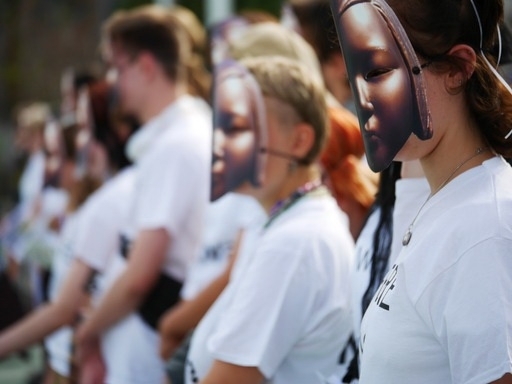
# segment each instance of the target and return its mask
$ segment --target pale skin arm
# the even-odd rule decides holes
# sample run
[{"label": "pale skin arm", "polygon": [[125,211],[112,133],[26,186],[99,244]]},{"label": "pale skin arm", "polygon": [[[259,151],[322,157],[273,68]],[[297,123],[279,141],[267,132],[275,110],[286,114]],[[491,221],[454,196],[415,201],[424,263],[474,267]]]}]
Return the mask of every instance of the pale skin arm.
[{"label": "pale skin arm", "polygon": [[220,295],[228,283],[231,271],[237,255],[243,232],[240,231],[235,241],[229,263],[225,271],[213,281],[194,298],[192,300],[182,301],[164,314],[159,325],[159,330],[161,338],[160,351],[161,358],[167,359],[171,356],[186,336],[200,321],[211,306]]},{"label": "pale skin arm", "polygon": [[4,331],[0,335],[0,358],[23,349],[41,340],[58,329],[66,325],[72,325],[76,319],[82,306],[86,304],[89,295],[85,292],[85,287],[93,272],[92,269],[79,260],[74,260],[63,284],[55,300],[44,305]]},{"label": "pale skin arm", "polygon": [[[83,323],[78,329],[75,335],[76,340],[82,349],[87,347],[91,342],[107,329],[133,311],[141,304],[156,282],[158,278],[165,260],[165,254],[171,240],[168,233],[165,229],[143,230],[136,239],[128,257],[126,268],[101,301],[96,309],[92,310]],[[81,354],[87,353],[83,349]]]},{"label": "pale skin arm", "polygon": [[216,360],[215,360],[208,374],[199,384],[237,384],[241,383],[248,384],[260,384],[264,381],[264,377],[257,367],[244,367],[231,364]]}]

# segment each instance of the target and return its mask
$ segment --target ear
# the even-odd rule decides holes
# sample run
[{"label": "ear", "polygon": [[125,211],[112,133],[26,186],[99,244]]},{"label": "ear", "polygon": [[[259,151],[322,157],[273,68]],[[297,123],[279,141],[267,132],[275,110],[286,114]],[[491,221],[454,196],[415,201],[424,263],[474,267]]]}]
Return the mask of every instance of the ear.
[{"label": "ear", "polygon": [[315,133],[313,127],[309,124],[302,122],[295,125],[294,130],[292,153],[295,157],[300,159],[304,158],[309,152],[313,146],[315,141]]},{"label": "ear", "polygon": [[470,78],[473,74],[476,64],[477,57],[476,53],[473,48],[465,44],[458,44],[451,48],[448,54],[453,56],[459,58],[463,64],[461,72],[458,68],[455,68],[449,72],[449,85],[455,87],[459,87]]},{"label": "ear", "polygon": [[151,53],[143,51],[139,55],[138,59],[140,68],[142,69],[142,71],[148,79],[153,80],[157,74],[159,69],[158,64],[155,58]]}]

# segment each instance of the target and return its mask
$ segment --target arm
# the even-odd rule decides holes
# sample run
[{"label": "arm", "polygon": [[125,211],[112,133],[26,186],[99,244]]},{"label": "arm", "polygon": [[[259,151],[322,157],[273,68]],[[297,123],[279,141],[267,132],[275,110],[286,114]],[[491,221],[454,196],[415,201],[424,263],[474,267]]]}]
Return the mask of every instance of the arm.
[{"label": "arm", "polygon": [[199,383],[202,384],[237,384],[241,383],[248,384],[259,384],[263,383],[264,377],[257,367],[243,367],[223,362],[216,360],[206,378]]},{"label": "arm", "polygon": [[512,374],[508,373],[501,378],[497,380],[490,383],[491,384],[512,384]]},{"label": "arm", "polygon": [[144,230],[139,234],[129,255],[125,270],[109,290],[99,304],[97,308],[93,310],[76,332],[76,342],[86,344],[98,337],[101,333],[136,309],[142,302],[156,282],[165,259],[165,254],[171,240],[169,235],[165,229],[157,229],[153,230]]},{"label": "arm", "polygon": [[76,319],[82,304],[86,301],[87,295],[84,288],[91,275],[92,271],[88,266],[75,259],[55,301],[46,304],[6,330],[0,334],[0,357],[4,357],[13,352],[18,351],[41,340],[56,330],[63,326],[72,324]]},{"label": "arm", "polygon": [[225,271],[205,288],[193,299],[181,302],[169,310],[162,318],[159,325],[159,330],[161,338],[160,354],[164,359],[168,359],[179,345],[187,334],[197,325],[211,306],[220,295],[228,283],[231,271],[237,255],[242,236],[242,231],[240,231],[236,238],[231,257]]},{"label": "arm", "polygon": [[200,321],[204,315],[222,292],[229,280],[229,271],[225,271],[192,300],[182,301],[167,312],[163,317],[159,325],[159,330],[161,338],[160,350],[160,354],[164,359],[168,359],[186,336]]}]

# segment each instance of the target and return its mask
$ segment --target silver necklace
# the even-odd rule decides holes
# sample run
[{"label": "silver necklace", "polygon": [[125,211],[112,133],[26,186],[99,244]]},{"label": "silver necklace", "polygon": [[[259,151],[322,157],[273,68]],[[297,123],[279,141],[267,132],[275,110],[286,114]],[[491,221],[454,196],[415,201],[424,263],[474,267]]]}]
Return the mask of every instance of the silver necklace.
[{"label": "silver necklace", "polygon": [[474,158],[486,151],[489,147],[479,147],[470,157],[461,162],[441,184],[434,192],[431,192],[425,201],[421,206],[415,216],[408,228],[402,240],[402,245],[407,246],[411,240],[413,227],[419,215],[424,207],[432,197],[440,191],[452,178],[459,169],[465,164]]}]

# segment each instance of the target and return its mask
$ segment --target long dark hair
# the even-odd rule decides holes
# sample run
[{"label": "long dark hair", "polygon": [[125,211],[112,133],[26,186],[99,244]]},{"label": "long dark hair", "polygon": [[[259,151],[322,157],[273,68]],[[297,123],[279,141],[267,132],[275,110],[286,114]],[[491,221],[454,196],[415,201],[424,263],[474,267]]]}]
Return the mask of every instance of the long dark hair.
[{"label": "long dark hair", "polygon": [[364,314],[383,279],[385,275],[391,251],[393,219],[393,213],[395,201],[395,182],[400,178],[401,162],[392,162],[390,166],[381,172],[379,184],[379,189],[375,201],[370,209],[369,216],[378,209],[380,211],[378,224],[373,236],[372,256],[370,281],[361,303],[362,307],[362,314]]}]

